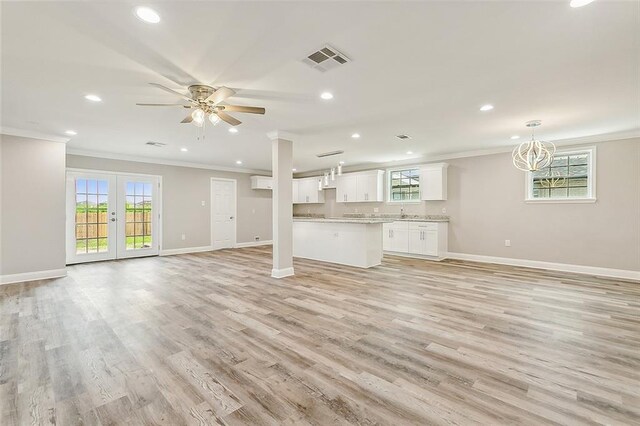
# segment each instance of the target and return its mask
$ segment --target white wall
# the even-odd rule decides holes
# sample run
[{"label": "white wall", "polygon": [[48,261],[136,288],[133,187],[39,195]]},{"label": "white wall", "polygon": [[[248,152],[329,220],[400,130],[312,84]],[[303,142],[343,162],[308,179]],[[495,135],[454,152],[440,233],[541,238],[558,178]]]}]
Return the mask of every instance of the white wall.
[{"label": "white wall", "polygon": [[[3,282],[13,281],[16,275],[26,274],[34,278],[62,274],[65,266],[65,147],[63,143],[4,135],[0,135],[0,205],[1,209],[0,224],[0,273]],[[45,271],[53,271],[49,275]]]},{"label": "white wall", "polygon": [[[256,236],[262,241],[272,240],[272,231],[271,190],[252,190],[250,186],[250,175],[245,173],[224,172],[204,169],[100,158],[74,155],[67,155],[67,167],[106,171],[162,175],[163,189],[162,199],[163,205],[163,250],[210,246],[211,229],[210,224],[210,178],[215,177],[237,180],[237,243],[253,243]],[[182,234],[186,234],[186,240],[181,239]],[[206,206],[201,206],[204,200]]]},{"label": "white wall", "polygon": [[[597,202],[592,204],[543,204],[525,203],[524,174],[513,167],[510,153],[463,158],[448,161],[448,201],[431,201],[404,205],[407,214],[440,214],[443,207],[451,217],[449,228],[449,251],[459,253],[628,270],[640,271],[640,138],[597,143]],[[400,205],[383,203],[335,203],[335,190],[328,190],[325,205],[296,205],[293,213],[323,213],[328,216],[341,216],[345,213],[373,213],[373,208],[378,208],[380,213],[400,213]],[[505,248],[504,241],[509,238],[513,246]]]}]

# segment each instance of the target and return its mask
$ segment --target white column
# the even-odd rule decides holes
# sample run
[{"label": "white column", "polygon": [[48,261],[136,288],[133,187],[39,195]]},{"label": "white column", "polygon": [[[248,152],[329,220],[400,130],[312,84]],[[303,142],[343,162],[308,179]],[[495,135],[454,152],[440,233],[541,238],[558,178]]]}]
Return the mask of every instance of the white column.
[{"label": "white column", "polygon": [[272,277],[281,278],[294,275],[293,260],[293,220],[292,187],[293,145],[291,136],[282,132],[272,132],[267,134],[272,142],[272,163],[273,185],[272,201],[273,215],[273,262]]}]

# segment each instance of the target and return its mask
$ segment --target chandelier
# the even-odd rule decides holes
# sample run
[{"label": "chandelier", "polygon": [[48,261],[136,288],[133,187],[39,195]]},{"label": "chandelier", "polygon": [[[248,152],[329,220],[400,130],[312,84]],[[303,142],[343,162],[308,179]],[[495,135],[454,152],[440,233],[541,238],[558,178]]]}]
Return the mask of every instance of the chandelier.
[{"label": "chandelier", "polygon": [[512,157],[514,166],[520,170],[533,172],[546,167],[550,165],[553,160],[553,156],[556,150],[555,146],[552,142],[540,141],[535,139],[535,128],[541,125],[541,120],[533,120],[526,123],[526,126],[532,128],[532,136],[530,141],[522,143],[513,150]]}]

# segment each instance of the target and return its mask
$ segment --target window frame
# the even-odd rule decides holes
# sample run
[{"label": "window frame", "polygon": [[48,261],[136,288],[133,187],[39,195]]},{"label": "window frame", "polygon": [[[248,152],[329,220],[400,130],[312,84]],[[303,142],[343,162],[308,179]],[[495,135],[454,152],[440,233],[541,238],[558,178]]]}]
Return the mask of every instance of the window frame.
[{"label": "window frame", "polygon": [[591,146],[578,149],[557,150],[554,155],[561,156],[569,155],[588,154],[587,197],[544,198],[533,198],[533,172],[525,172],[525,202],[530,203],[592,203],[597,201],[596,194],[596,146]]},{"label": "window frame", "polygon": [[[408,165],[410,166],[405,166],[390,168],[386,170],[386,191],[385,202],[388,204],[398,205],[403,204],[418,204],[422,202],[421,197],[421,181],[420,183],[421,167],[418,165]],[[391,190],[392,172],[405,171],[406,170],[418,170],[418,190],[419,198],[416,200],[391,200],[392,192]]]}]

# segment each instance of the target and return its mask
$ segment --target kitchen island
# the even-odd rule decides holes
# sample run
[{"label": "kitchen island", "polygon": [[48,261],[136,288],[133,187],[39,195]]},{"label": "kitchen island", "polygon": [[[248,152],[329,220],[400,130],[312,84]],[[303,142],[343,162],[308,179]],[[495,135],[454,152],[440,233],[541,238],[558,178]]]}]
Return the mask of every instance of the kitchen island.
[{"label": "kitchen island", "polygon": [[383,238],[382,227],[384,223],[394,222],[393,220],[381,219],[333,218],[326,219],[293,217],[293,256],[297,257],[365,268],[376,266],[381,264],[383,253]]}]

